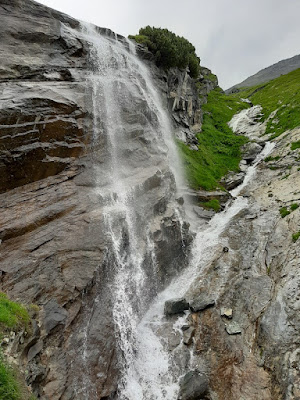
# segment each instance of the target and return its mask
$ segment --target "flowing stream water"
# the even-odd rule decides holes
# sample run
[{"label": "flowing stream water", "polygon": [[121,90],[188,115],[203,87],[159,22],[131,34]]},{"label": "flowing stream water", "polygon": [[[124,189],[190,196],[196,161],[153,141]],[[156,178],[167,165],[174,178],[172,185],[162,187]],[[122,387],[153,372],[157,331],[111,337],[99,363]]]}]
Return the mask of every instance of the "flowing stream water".
[{"label": "flowing stream water", "polygon": [[[158,295],[147,310],[140,299],[145,299],[146,283],[146,276],[144,268],[145,257],[149,255],[154,275],[157,263],[154,244],[150,234],[148,222],[140,219],[136,212],[136,187],[128,157],[124,157],[126,138],[123,113],[126,107],[133,107],[137,98],[137,106],[143,101],[145,114],[151,114],[154,122],[147,127],[149,136],[156,141],[162,155],[168,159],[169,167],[174,174],[177,187],[184,187],[184,181],[179,167],[180,163],[177,153],[168,114],[164,109],[160,96],[153,83],[147,66],[135,56],[135,47],[124,39],[120,40],[114,35],[100,35],[92,25],[83,25],[83,38],[90,43],[90,60],[94,68],[88,79],[93,93],[93,140],[96,147],[100,135],[107,137],[107,145],[109,152],[110,173],[108,178],[107,191],[109,200],[103,210],[106,226],[111,238],[115,275],[111,290],[114,297],[113,316],[122,356],[120,362],[123,375],[119,384],[118,400],[177,400],[179,387],[178,382],[183,371],[176,367],[169,352],[165,348],[158,333],[164,318],[163,308],[166,300],[183,296],[200,272],[212,260],[214,247],[220,243],[220,236],[233,217],[247,206],[247,199],[237,194],[253,179],[257,163],[272,150],[272,145],[267,144],[254,166],[249,168],[244,183],[231,193],[237,197],[224,211],[215,215],[205,229],[197,233],[194,242],[190,262],[184,273],[176,277],[167,288]],[[181,212],[175,209],[174,213],[182,224]],[[86,381],[86,393],[90,389]],[[189,361],[193,364],[192,353]]]}]

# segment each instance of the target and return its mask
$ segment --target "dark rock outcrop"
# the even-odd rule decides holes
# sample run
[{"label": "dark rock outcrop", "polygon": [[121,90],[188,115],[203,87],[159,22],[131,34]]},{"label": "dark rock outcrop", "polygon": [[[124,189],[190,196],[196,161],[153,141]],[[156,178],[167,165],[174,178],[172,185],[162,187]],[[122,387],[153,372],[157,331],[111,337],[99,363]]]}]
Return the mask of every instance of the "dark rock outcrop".
[{"label": "dark rock outcrop", "polygon": [[180,387],[180,391],[179,393],[178,400],[200,400],[205,398],[204,396],[208,390],[208,381],[205,375],[196,370],[188,372],[179,382]]},{"label": "dark rock outcrop", "polygon": [[179,314],[184,312],[184,311],[189,309],[189,305],[185,299],[183,298],[177,298],[179,299],[174,299],[166,301],[165,305],[164,310],[165,315],[169,316],[170,315]]}]

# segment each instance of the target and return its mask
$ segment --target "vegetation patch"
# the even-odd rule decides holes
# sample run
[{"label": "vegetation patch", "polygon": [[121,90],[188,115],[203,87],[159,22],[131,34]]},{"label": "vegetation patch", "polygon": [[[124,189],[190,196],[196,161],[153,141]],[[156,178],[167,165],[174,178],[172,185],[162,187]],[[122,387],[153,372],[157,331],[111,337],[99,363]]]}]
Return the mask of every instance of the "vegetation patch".
[{"label": "vegetation patch", "polygon": [[292,203],[290,207],[291,211],[294,211],[299,208],[299,204],[297,203],[293,203],[293,205]]},{"label": "vegetation patch", "polygon": [[218,187],[223,188],[219,183],[220,179],[230,171],[239,171],[239,163],[241,159],[240,147],[248,141],[246,137],[237,135],[229,128],[228,123],[235,114],[243,109],[248,108],[248,104],[239,100],[232,96],[228,96],[223,93],[219,87],[209,93],[208,98],[208,102],[203,106],[204,116],[202,128],[202,132],[197,135],[198,143],[199,141],[198,150],[194,150],[182,142],[178,141],[178,145],[183,159],[187,180],[192,188],[197,189],[212,190]]},{"label": "vegetation patch", "polygon": [[[8,331],[17,331],[23,327],[27,328],[30,320],[28,312],[24,306],[16,302],[9,300],[6,294],[0,292],[0,339]],[[6,361],[0,348],[0,399],[11,400],[26,400],[24,399],[35,400],[34,396],[29,397],[28,391],[25,387],[25,383],[21,382],[19,378],[12,367],[10,367]]]},{"label": "vegetation patch", "polygon": [[186,39],[175,34],[167,29],[158,28],[147,26],[140,29],[138,35],[129,35],[129,39],[133,39],[138,43],[146,45],[149,51],[154,55],[157,66],[159,66],[167,69],[173,67],[177,67],[183,69],[188,67],[191,77],[196,78],[199,76],[200,70],[200,61],[195,52],[195,47]]},{"label": "vegetation patch", "polygon": [[280,160],[281,157],[279,156],[271,157],[273,156],[269,156],[264,159],[265,162],[276,161]]},{"label": "vegetation patch", "polygon": [[22,326],[27,326],[30,320],[29,314],[25,307],[18,303],[12,301],[7,298],[6,294],[0,292],[0,327],[4,328],[17,329]]},{"label": "vegetation patch", "polygon": [[291,143],[291,150],[295,150],[300,148],[300,141],[295,142]]},{"label": "vegetation patch", "polygon": [[200,206],[206,209],[212,209],[216,212],[219,212],[221,207],[218,199],[212,199],[207,202],[200,203]]},{"label": "vegetation patch", "polygon": [[300,126],[300,68],[285,75],[283,75],[265,84],[260,85],[250,88],[244,89],[233,95],[236,97],[249,98],[254,105],[261,105],[263,108],[263,120],[266,120],[273,111],[274,115],[268,122],[266,129],[266,134],[273,134],[271,138],[274,138],[286,131]]},{"label": "vegetation patch", "polygon": [[285,207],[283,207],[279,209],[280,214],[282,218],[284,218],[291,213],[290,212],[286,207]]},{"label": "vegetation patch", "polygon": [[292,239],[294,243],[295,242],[299,239],[300,235],[300,231],[292,235]]}]

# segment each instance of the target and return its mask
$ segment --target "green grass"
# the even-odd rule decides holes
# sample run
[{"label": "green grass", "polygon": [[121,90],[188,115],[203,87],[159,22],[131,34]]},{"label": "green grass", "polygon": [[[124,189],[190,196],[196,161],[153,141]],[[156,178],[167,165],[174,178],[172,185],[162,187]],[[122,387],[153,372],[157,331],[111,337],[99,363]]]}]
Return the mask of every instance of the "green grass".
[{"label": "green grass", "polygon": [[202,128],[202,132],[197,135],[198,143],[199,141],[198,150],[193,150],[183,143],[178,141],[178,145],[183,159],[187,179],[191,188],[198,189],[211,190],[222,186],[218,183],[222,177],[226,175],[228,171],[238,171],[241,157],[240,148],[248,140],[243,136],[239,136],[233,133],[227,124],[234,114],[245,108],[249,108],[248,104],[241,101],[232,96],[228,96],[222,93],[221,89],[217,88],[209,93],[208,98],[208,102],[203,106],[204,116]]},{"label": "green grass", "polygon": [[7,400],[21,400],[21,395],[17,379],[16,378],[15,374],[12,368],[8,366],[3,358],[3,357],[0,353],[0,399]]},{"label": "green grass", "polygon": [[292,238],[293,242],[296,242],[300,236],[300,231],[292,235]]},{"label": "green grass", "polygon": [[274,156],[276,157],[269,156],[265,158],[264,161],[267,162],[274,161],[278,161],[280,158],[280,156]]},{"label": "green grass", "polygon": [[292,203],[294,204],[291,204],[290,208],[293,212],[294,211],[299,208],[299,204],[297,203]]},{"label": "green grass", "polygon": [[0,326],[13,329],[17,329],[18,327],[26,325],[29,323],[30,319],[28,312],[25,307],[18,303],[9,300],[5,294],[0,292]]},{"label": "green grass", "polygon": [[[0,338],[4,335],[7,330],[17,331],[22,327],[28,327],[30,319],[29,315],[25,307],[18,303],[9,300],[6,294],[0,292]],[[21,382],[12,368],[7,363],[0,349],[0,400],[23,400],[28,399],[28,396],[24,395],[22,388],[25,384]]]},{"label": "green grass", "polygon": [[201,206],[207,209],[212,209],[217,212],[219,212],[221,207],[218,199],[212,199],[207,202],[200,203]]},{"label": "green grass", "polygon": [[282,218],[284,218],[291,213],[290,212],[286,207],[285,207],[283,207],[279,209],[280,214]]},{"label": "green grass", "polygon": [[276,115],[267,123],[266,134],[272,133],[272,139],[278,136],[287,130],[300,126],[300,69],[298,69],[264,84],[242,90],[234,95],[237,98],[249,98],[254,105],[260,104],[263,108],[264,118],[266,120],[273,111],[277,110]]},{"label": "green grass", "polygon": [[291,150],[295,150],[300,148],[300,141],[295,142],[291,143]]}]

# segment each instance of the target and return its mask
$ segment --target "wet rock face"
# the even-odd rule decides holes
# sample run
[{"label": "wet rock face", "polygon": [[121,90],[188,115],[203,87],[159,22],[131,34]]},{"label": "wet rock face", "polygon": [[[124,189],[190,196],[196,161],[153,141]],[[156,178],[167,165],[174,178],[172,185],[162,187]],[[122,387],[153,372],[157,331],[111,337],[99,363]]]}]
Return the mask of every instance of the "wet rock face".
[{"label": "wet rock face", "polygon": [[[71,18],[28,0],[4,1],[0,5],[1,26],[0,35],[0,249],[1,289],[13,298],[28,304],[33,303],[39,306],[39,325],[33,341],[22,355],[20,365],[28,371],[27,380],[39,398],[45,400],[58,400],[85,399],[84,388],[88,387],[91,395],[98,399],[112,397],[116,393],[120,372],[120,349],[117,345],[114,322],[111,283],[116,273],[111,239],[103,211],[109,200],[108,182],[111,172],[107,139],[104,134],[93,140],[93,114],[92,91],[85,80],[89,71],[89,47],[79,34],[79,23]],[[149,288],[147,302],[186,264],[192,237],[187,223],[179,221],[173,207],[181,207],[175,199],[174,178],[167,163],[165,150],[158,149],[155,138],[148,137],[147,124],[157,124],[156,115],[143,115],[144,103],[132,97],[137,107],[133,110],[124,105],[122,117],[128,134],[122,153],[128,158],[127,184],[134,187],[136,218],[148,218],[150,235],[156,252],[157,276],[156,288]],[[144,262],[147,278],[153,277],[151,256],[146,255]],[[123,218],[119,218],[119,229],[125,231]],[[112,36],[110,30],[99,30],[103,35]],[[124,232],[123,245],[128,246],[128,238]]]},{"label": "wet rock face", "polygon": [[83,127],[86,110],[84,106],[84,78],[82,69],[86,63],[84,55],[88,51],[80,40],[70,34],[71,29],[78,26],[78,22],[64,15],[27,0],[23,1],[2,2],[0,6],[1,23],[0,32],[1,41],[0,58],[0,82],[1,88],[0,111],[0,193],[31,182],[55,175],[65,169],[73,159],[83,154],[87,140]]}]

